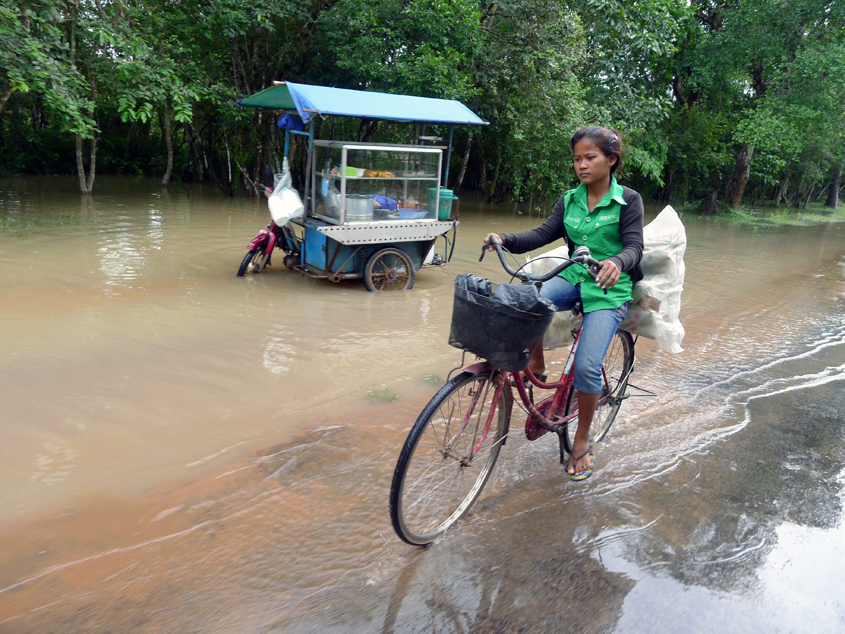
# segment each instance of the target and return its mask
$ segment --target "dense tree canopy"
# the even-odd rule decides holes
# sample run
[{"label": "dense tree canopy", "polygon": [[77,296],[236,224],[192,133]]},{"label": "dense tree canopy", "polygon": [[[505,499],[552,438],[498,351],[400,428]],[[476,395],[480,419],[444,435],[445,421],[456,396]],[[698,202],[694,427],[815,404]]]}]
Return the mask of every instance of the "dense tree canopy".
[{"label": "dense tree canopy", "polygon": [[[581,0],[285,0],[0,0],[0,173],[78,173],[82,191],[92,190],[97,172],[156,174],[165,186],[171,178],[213,182],[227,194],[251,190],[266,168],[277,170],[279,139],[272,114],[241,111],[233,102],[280,80],[459,99],[492,124],[484,129],[456,129],[453,176],[464,186],[479,189],[491,199],[553,199],[573,183],[568,144],[572,132],[581,125],[600,124],[619,128],[629,144],[627,163],[632,183],[645,194],[668,201],[702,201],[703,211],[760,200],[801,206],[819,195],[836,204],[845,162],[845,3],[831,0]],[[409,132],[365,121],[355,124],[320,121],[320,135],[407,141]],[[301,167],[301,146],[293,156]]]}]

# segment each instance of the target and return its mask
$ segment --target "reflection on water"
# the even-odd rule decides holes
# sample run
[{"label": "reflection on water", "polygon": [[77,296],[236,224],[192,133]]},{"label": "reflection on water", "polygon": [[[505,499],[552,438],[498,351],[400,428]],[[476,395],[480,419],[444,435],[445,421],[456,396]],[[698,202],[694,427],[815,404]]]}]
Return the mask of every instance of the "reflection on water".
[{"label": "reflection on water", "polygon": [[296,349],[291,342],[294,337],[294,333],[290,330],[285,330],[281,329],[278,333],[268,337],[263,358],[264,367],[275,374],[282,374],[290,371],[293,361],[293,355]]},{"label": "reflection on water", "polygon": [[[490,257],[478,264],[480,239],[489,231],[514,232],[538,225],[539,218],[461,198],[461,231],[452,265],[422,271],[411,293],[368,294],[359,282],[336,284],[304,278],[279,266],[253,278],[234,277],[249,240],[266,224],[266,202],[222,199],[214,192],[175,187],[166,193],[147,180],[104,179],[97,196],[80,197],[71,181],[0,180],[0,212],[32,227],[30,232],[0,233],[0,395],[4,438],[0,459],[0,632],[161,630],[238,632],[697,631],[715,621],[729,631],[803,631],[807,612],[820,632],[844,627],[842,560],[845,381],[845,226],[749,231],[686,219],[689,241],[682,317],[687,333],[683,354],[671,358],[641,338],[633,383],[657,392],[657,398],[631,398],[597,456],[597,474],[580,486],[562,476],[553,439],[526,442],[518,414],[493,478],[471,516],[429,549],[408,548],[393,535],[385,509],[390,478],[405,432],[433,391],[431,376],[443,378],[461,357],[447,345],[453,276],[466,270],[505,280]],[[366,392],[384,388],[399,398],[388,404],[369,402]]]}]

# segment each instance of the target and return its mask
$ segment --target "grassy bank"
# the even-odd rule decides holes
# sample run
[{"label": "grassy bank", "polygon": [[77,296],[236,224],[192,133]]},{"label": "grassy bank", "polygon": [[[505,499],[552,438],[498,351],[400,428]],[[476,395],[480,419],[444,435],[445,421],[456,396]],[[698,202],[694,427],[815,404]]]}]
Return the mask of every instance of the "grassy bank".
[{"label": "grassy bank", "polygon": [[58,216],[46,219],[42,218],[21,219],[16,217],[8,217],[0,218],[0,233],[6,233],[16,237],[19,237],[33,233],[40,230],[71,225],[77,225],[82,224],[83,220],[81,216],[73,214],[59,214]]},{"label": "grassy bank", "polygon": [[[743,207],[739,212],[726,208],[711,216],[699,215],[703,218],[710,218],[716,222],[740,226],[752,227],[773,226],[806,226],[836,222],[845,222],[845,204],[835,210],[828,208],[820,202],[809,204],[806,208],[796,209],[790,206],[780,206],[776,207],[764,206]],[[677,207],[679,212],[691,215],[698,215],[698,204],[690,204]]]}]

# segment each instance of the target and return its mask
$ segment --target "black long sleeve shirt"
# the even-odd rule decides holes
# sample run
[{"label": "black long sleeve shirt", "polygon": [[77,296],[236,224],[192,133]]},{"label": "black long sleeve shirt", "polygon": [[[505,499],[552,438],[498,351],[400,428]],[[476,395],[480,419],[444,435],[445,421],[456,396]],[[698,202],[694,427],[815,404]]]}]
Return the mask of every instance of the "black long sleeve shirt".
[{"label": "black long sleeve shirt", "polygon": [[[621,207],[619,225],[623,247],[621,252],[608,258],[613,261],[622,272],[628,272],[634,285],[644,277],[640,264],[643,252],[643,234],[644,208],[641,196],[636,191],[623,186],[623,198],[626,204]],[[532,230],[515,234],[500,234],[504,247],[514,253],[525,253],[549,244],[560,238],[564,238],[571,253],[575,246],[565,230],[564,219],[565,212],[564,195],[556,202],[551,216],[540,226]]]}]

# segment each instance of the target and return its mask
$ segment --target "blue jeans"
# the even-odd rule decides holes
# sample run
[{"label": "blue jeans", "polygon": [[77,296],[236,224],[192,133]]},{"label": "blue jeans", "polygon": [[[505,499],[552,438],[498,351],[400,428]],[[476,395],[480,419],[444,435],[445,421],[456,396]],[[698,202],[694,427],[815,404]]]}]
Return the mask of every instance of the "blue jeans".
[{"label": "blue jeans", "polygon": [[[602,388],[601,368],[603,359],[615,333],[627,314],[628,302],[616,309],[603,309],[585,313],[579,345],[576,351],[573,371],[574,375],[573,385],[575,389],[586,394],[596,394],[601,392]],[[542,284],[540,295],[549,299],[555,304],[558,310],[571,310],[576,301],[580,299],[580,285],[574,286],[562,277],[558,276]]]}]

